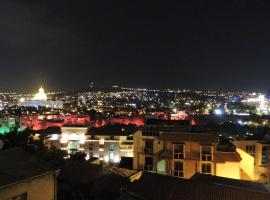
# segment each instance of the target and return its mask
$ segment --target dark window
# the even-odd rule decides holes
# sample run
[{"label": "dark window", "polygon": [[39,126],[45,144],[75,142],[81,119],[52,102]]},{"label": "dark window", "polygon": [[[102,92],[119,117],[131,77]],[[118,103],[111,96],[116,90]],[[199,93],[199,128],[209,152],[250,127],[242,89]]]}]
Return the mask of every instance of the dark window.
[{"label": "dark window", "polygon": [[176,162],[175,161],[174,166],[173,176],[180,177],[184,177],[184,169],[183,164],[184,166],[183,162]]},{"label": "dark window", "polygon": [[144,170],[147,171],[153,171],[153,157],[145,157],[145,163]]},{"label": "dark window", "polygon": [[89,151],[93,151],[94,149],[94,144],[90,143],[89,146]]},{"label": "dark window", "polygon": [[268,162],[268,157],[267,159],[268,154],[267,156],[268,152],[268,150],[266,146],[265,145],[262,149],[262,156],[261,165],[266,165]]},{"label": "dark window", "polygon": [[174,159],[184,159],[184,145],[182,144],[174,144]]},{"label": "dark window", "polygon": [[201,149],[201,160],[206,161],[212,161],[213,157],[212,156],[212,147],[210,146],[202,146]]},{"label": "dark window", "polygon": [[144,151],[145,154],[152,154],[153,152],[153,141],[151,140],[145,140],[145,144]]},{"label": "dark window", "polygon": [[201,168],[202,166],[201,173],[206,174],[211,174],[211,169],[212,167],[210,163],[205,163],[207,164],[202,164]]},{"label": "dark window", "polygon": [[246,152],[251,155],[254,156],[255,154],[255,145],[246,145]]}]

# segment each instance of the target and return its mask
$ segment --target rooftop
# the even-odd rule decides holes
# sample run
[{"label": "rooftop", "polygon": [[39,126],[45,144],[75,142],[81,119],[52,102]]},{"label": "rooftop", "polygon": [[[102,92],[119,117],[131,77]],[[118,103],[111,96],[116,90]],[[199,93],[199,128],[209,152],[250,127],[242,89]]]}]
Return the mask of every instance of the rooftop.
[{"label": "rooftop", "polygon": [[[209,179],[211,180],[200,181],[203,179],[195,178],[192,180],[181,179],[173,177],[167,176],[151,173],[144,172],[140,179],[127,185],[127,193],[135,199],[160,200],[177,200],[181,199],[190,200],[244,200],[269,200],[270,193],[266,190],[264,190],[262,185],[254,186],[253,183],[249,182],[240,181],[232,179],[221,178],[221,181],[212,181],[216,178],[211,179],[211,177],[205,179]],[[223,183],[228,182],[228,185]]]},{"label": "rooftop", "polygon": [[5,186],[19,182],[37,176],[53,171],[50,165],[49,166],[46,162],[42,161],[37,157],[32,155],[20,148],[11,148],[13,149],[9,149],[1,151],[0,152],[0,188]]},{"label": "rooftop", "polygon": [[190,121],[188,120],[169,120],[153,119],[147,119],[145,123],[145,125],[154,125],[169,126],[182,126],[186,127],[190,126]]},{"label": "rooftop", "polygon": [[98,128],[94,127],[93,127],[89,129],[88,130],[87,134],[92,135],[112,136],[124,136],[133,135],[137,130],[137,128],[133,125],[127,125],[115,124],[113,125],[107,125],[103,127]]},{"label": "rooftop", "polygon": [[205,143],[217,143],[217,139],[215,135],[207,133],[191,133],[173,132],[162,132],[160,136],[160,140],[167,141],[176,141],[174,142],[180,141],[178,142],[187,141],[191,141]]}]

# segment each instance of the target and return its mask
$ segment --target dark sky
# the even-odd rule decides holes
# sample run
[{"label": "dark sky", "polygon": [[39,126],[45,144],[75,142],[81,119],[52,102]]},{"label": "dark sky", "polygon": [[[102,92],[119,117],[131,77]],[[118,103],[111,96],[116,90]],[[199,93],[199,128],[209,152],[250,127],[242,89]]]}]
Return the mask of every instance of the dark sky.
[{"label": "dark sky", "polygon": [[240,0],[228,1],[179,0],[175,1],[121,0],[104,1],[100,0],[0,0],[0,67],[1,71],[0,90],[34,91],[41,83],[48,90],[86,88],[92,80],[98,85],[110,85],[115,84],[133,87],[175,88],[214,89],[231,90],[264,90],[270,87],[270,6],[266,3],[270,0]]}]

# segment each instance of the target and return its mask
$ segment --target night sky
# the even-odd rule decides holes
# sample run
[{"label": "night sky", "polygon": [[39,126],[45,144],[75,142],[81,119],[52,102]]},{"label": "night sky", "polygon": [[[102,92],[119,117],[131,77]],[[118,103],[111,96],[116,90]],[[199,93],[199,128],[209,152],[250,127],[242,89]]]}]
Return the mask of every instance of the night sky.
[{"label": "night sky", "polygon": [[109,1],[95,0],[0,0],[0,62],[1,70],[0,91],[33,91],[42,84],[47,90],[70,89],[86,88],[93,80],[98,86],[121,85],[129,87],[170,88],[214,89],[229,90],[266,90],[270,87],[270,8],[269,1],[255,0],[214,1],[192,0],[180,1],[115,0]]}]

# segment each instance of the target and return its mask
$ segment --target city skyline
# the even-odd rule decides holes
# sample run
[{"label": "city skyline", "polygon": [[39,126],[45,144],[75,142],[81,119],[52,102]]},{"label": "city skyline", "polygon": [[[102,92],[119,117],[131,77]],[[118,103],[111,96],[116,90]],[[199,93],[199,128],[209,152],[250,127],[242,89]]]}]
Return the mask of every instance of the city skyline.
[{"label": "city skyline", "polygon": [[270,17],[268,4],[263,1],[250,2],[238,1],[216,2],[212,4],[205,2],[190,1],[185,3],[174,1],[161,4],[162,3],[120,1],[106,4],[96,1],[87,2],[51,1],[32,1],[22,2],[14,0],[10,1],[4,0],[0,4],[2,30],[0,34],[1,52],[0,66],[2,74],[0,84],[0,91],[34,91],[33,85],[45,85],[51,90],[85,88],[92,80],[99,85],[123,85],[127,87],[172,88],[238,90],[259,91],[268,89],[270,85],[268,78],[270,72],[268,56],[269,35],[270,29],[267,25]]}]

